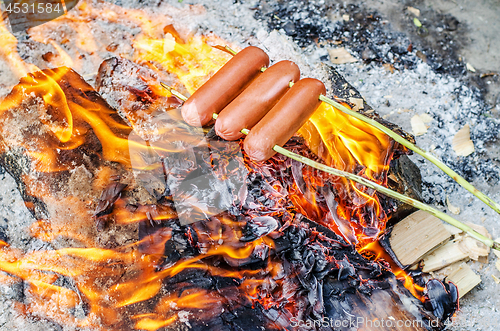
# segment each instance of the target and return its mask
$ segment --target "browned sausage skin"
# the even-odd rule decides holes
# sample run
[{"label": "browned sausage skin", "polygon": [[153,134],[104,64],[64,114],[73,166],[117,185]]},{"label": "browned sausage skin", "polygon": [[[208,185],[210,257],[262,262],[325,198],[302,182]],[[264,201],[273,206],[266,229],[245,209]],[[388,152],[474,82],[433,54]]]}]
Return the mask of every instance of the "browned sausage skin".
[{"label": "browned sausage skin", "polygon": [[320,94],[325,94],[326,90],[324,85],[320,80],[309,78],[305,78],[295,83],[292,87],[280,100],[252,129],[244,141],[244,148],[249,157],[256,161],[264,161],[272,157],[275,153],[272,146],[277,145],[281,146],[289,140],[293,135],[309,118],[321,103],[319,99]]},{"label": "browned sausage skin", "polygon": [[260,121],[265,115],[289,89],[289,83],[298,81],[300,77],[300,71],[297,65],[290,61],[281,61],[271,66],[256,78],[249,86],[221,111],[215,125],[215,129],[218,135],[227,140],[235,140],[240,138],[244,135],[240,131],[245,128],[250,129]]},{"label": "browned sausage skin", "polygon": [[182,116],[187,123],[194,126],[202,126],[208,124],[212,119],[212,113],[218,113],[227,105],[261,72],[261,68],[269,66],[269,58],[267,54],[259,48],[253,46],[249,46],[238,53],[232,58],[188,99],[182,107]]}]

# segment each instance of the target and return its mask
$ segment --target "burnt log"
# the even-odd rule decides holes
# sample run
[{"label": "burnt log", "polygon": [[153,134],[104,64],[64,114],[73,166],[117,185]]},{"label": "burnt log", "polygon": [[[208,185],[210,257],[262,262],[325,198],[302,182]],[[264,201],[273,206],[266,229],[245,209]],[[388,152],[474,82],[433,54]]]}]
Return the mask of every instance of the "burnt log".
[{"label": "burnt log", "polygon": [[[42,228],[54,230],[50,236],[56,237],[60,234],[72,235],[76,245],[92,245],[96,247],[109,244],[110,238],[104,233],[97,234],[91,219],[102,193],[118,176],[126,184],[132,183],[133,177],[129,176],[130,163],[128,139],[131,129],[100,95],[75,72],[71,69],[63,67],[35,72],[22,79],[4,99],[1,104],[0,123],[0,163],[15,179],[26,205],[36,219],[40,222],[34,231],[40,231],[39,236],[50,235]],[[122,238],[117,241],[130,240],[130,238]]]},{"label": "burnt log", "polygon": [[[96,89],[114,109],[117,109],[124,119],[134,126],[134,130],[142,136],[147,135],[151,128],[152,115],[159,111],[163,111],[180,105],[182,101],[171,95],[160,85],[160,80],[157,73],[146,67],[138,65],[128,60],[121,58],[110,58],[101,63],[96,80]],[[174,78],[168,77],[164,77],[164,81],[172,84]]]}]

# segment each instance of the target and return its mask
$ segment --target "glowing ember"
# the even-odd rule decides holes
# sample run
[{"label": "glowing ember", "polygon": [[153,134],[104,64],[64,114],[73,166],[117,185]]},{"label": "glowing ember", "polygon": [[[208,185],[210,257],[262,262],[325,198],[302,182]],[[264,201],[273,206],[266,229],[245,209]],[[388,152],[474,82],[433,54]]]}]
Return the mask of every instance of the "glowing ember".
[{"label": "glowing ember", "polygon": [[379,242],[374,242],[359,248],[358,251],[363,255],[371,259],[377,260],[382,259],[390,264],[390,268],[396,276],[413,295],[418,298],[422,301],[424,300],[423,296],[424,288],[415,283],[411,276],[409,275],[397,265],[393,261],[392,259],[380,245]]}]

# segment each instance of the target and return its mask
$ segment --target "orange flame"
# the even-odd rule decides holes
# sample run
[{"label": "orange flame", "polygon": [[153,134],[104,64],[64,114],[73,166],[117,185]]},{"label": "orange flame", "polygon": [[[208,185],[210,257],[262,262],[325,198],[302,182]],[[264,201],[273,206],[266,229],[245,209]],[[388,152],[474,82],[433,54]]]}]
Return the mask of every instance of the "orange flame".
[{"label": "orange flame", "polygon": [[[202,269],[214,276],[231,277],[238,279],[259,274],[263,270],[231,270],[200,263],[205,258],[218,255],[234,259],[246,259],[257,245],[273,245],[271,239],[265,238],[246,244],[240,242],[237,236],[242,234],[237,227],[230,231],[221,232],[219,227],[215,227],[210,237],[217,242],[227,242],[213,246],[204,254],[182,261],[161,271],[156,271],[155,266],[162,254],[139,254],[135,248],[138,242],[131,246],[113,250],[94,248],[68,248],[51,251],[39,251],[23,255],[4,244],[0,251],[0,269],[31,284],[29,289],[31,304],[25,308],[35,314],[41,303],[57,307],[57,314],[44,315],[56,321],[66,323],[80,327],[89,326],[97,327],[97,322],[110,326],[121,321],[120,311],[137,303],[151,299],[159,294],[164,279],[170,278],[187,269]],[[152,330],[171,323],[177,319],[175,312],[184,309],[214,309],[214,306],[222,307],[223,298],[205,290],[194,289],[183,291],[181,296],[162,295],[155,308],[155,313],[145,314],[137,314],[133,316],[137,328]],[[80,303],[82,299],[90,305],[88,318],[77,320],[67,311]],[[60,276],[72,277],[79,292],[53,284]],[[242,282],[241,288],[247,290],[250,297],[262,282],[257,279]],[[221,219],[220,227],[230,221]],[[273,264],[269,264],[266,273],[274,268]],[[200,237],[209,234],[204,231],[199,233]]]},{"label": "orange flame", "polygon": [[21,58],[17,52],[17,44],[18,42],[15,36],[10,33],[3,19],[3,14],[0,18],[0,58],[9,64],[9,68],[12,70],[14,75],[17,79],[25,76],[27,73],[38,70],[36,66],[24,62]]},{"label": "orange flame", "polygon": [[363,122],[336,109],[332,106],[323,102],[306,125],[300,129],[299,134],[303,135],[308,142],[311,149],[326,161],[330,165],[338,169],[350,172],[354,172],[357,165],[362,165],[367,169],[366,174],[370,179],[376,179],[373,175],[379,175],[388,170],[388,162],[391,156],[390,154],[391,140],[385,134]]},{"label": "orange flame", "polygon": [[381,246],[379,242],[374,242],[358,248],[359,252],[364,255],[371,259],[377,260],[382,259],[389,263],[391,268],[397,279],[401,281],[406,289],[408,289],[412,295],[422,301],[424,300],[423,294],[424,288],[414,282],[413,278],[397,265]]}]

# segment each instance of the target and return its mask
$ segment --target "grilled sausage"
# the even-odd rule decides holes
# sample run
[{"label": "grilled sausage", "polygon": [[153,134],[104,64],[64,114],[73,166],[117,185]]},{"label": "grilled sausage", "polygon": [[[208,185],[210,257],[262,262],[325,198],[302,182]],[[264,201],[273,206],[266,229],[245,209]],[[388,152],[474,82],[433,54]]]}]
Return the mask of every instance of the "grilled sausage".
[{"label": "grilled sausage", "polygon": [[320,104],[319,96],[326,93],[325,85],[320,81],[309,77],[296,82],[292,87],[269,112],[265,115],[263,119],[256,124],[244,141],[244,148],[249,157],[257,161],[265,161],[274,155],[275,151],[272,149],[274,145],[282,145],[288,141],[291,137],[308,119]]},{"label": "grilled sausage", "polygon": [[290,81],[294,82],[299,80],[300,76],[300,71],[297,65],[290,61],[281,61],[269,67],[261,74],[239,95],[228,105],[221,111],[215,125],[215,129],[218,135],[227,140],[236,140],[244,135],[240,132],[243,128],[250,129],[262,119],[265,115],[278,101],[288,90]]},{"label": "grilled sausage", "polygon": [[212,113],[218,113],[236,97],[260,72],[261,68],[269,66],[269,57],[264,51],[254,46],[250,46],[239,52],[231,59],[187,100],[182,107],[182,116],[187,123],[194,126],[202,126],[208,124],[212,119]]}]

